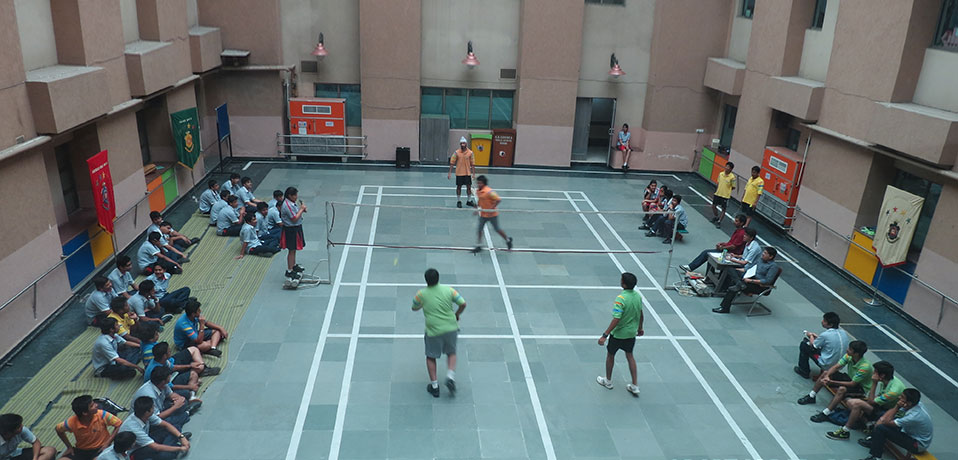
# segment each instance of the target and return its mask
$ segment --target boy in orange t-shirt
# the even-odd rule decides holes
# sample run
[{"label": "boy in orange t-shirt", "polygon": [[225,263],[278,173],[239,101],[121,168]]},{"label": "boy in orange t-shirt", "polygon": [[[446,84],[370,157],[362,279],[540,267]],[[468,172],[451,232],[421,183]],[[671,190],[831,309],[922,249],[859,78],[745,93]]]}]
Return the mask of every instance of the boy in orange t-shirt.
[{"label": "boy in orange t-shirt", "polygon": [[[75,415],[56,425],[55,430],[59,437],[67,447],[61,458],[67,458],[75,460],[93,460],[105,448],[110,446],[116,433],[122,422],[118,417],[106,411],[99,409],[90,395],[83,395],[74,399],[71,405]],[[73,433],[75,440],[75,445],[71,445],[67,436],[67,432]],[[112,433],[108,430],[112,426]]]},{"label": "boy in orange t-shirt", "polygon": [[513,248],[513,239],[507,236],[505,232],[501,230],[498,224],[498,213],[495,209],[501,201],[501,199],[496,192],[489,187],[485,176],[478,176],[477,181],[478,188],[477,191],[479,212],[479,225],[477,239],[477,246],[473,249],[472,253],[478,253],[482,250],[480,245],[483,234],[483,229],[487,222],[491,224],[494,230],[505,239],[509,250]]},{"label": "boy in orange t-shirt", "polygon": [[475,175],[475,168],[473,151],[467,148],[467,143],[464,136],[460,138],[460,148],[454,152],[450,159],[450,166],[447,175],[447,179],[450,179],[454,167],[456,174],[456,181],[457,207],[462,209],[461,196],[462,186],[466,186],[467,196],[467,206],[475,207],[472,197],[472,179]]}]

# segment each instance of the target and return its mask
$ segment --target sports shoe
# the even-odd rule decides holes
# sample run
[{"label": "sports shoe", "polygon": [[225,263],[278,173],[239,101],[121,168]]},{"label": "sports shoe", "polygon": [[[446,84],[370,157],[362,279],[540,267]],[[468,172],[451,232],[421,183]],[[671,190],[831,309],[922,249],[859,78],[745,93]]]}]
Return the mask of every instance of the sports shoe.
[{"label": "sports shoe", "polygon": [[481,248],[480,246],[476,246],[471,252],[474,254],[477,254],[481,252]]},{"label": "sports shoe", "polygon": [[668,244],[672,243],[672,239],[671,237],[667,237],[661,242],[664,244]]},{"label": "sports shoe", "polygon": [[650,231],[645,234],[646,237],[654,237],[658,235],[654,232],[654,231]]},{"label": "sports shoe", "polygon": [[466,204],[467,206],[471,207],[476,208],[477,206],[475,202],[471,200],[468,200]]},{"label": "sports shoe", "polygon": [[181,432],[181,433],[185,439],[190,440],[193,434],[190,432]]},{"label": "sports shoe", "polygon": [[857,441],[860,445],[866,448],[870,448],[871,447],[872,437],[870,436],[866,436],[868,437],[861,438]]},{"label": "sports shoe", "polygon": [[640,226],[637,228],[640,230],[650,230],[650,227],[646,224],[644,224]]},{"label": "sports shoe", "polygon": [[457,201],[457,208],[462,208],[462,203],[461,201]]},{"label": "sports shoe", "polygon": [[445,382],[445,385],[449,391],[450,392],[450,396],[455,396],[456,390],[456,385],[455,380],[448,378],[447,378]]},{"label": "sports shoe", "polygon": [[301,279],[302,275],[299,273],[295,271],[286,271],[285,274],[286,278],[291,281],[293,280],[297,280]]},{"label": "sports shoe", "polygon": [[710,219],[711,224],[712,223],[714,223],[718,222],[718,217],[714,217]]},{"label": "sports shoe", "polygon": [[680,269],[686,272],[691,272],[692,270],[689,265],[680,265]]},{"label": "sports shoe", "polygon": [[810,378],[809,377],[809,372],[803,370],[799,367],[794,365],[793,370],[797,375],[798,375],[806,379]]},{"label": "sports shoe", "polygon": [[850,433],[842,428],[840,428],[834,431],[826,432],[826,437],[830,439],[837,440],[848,440],[850,437]]},{"label": "sports shoe", "polygon": [[628,384],[626,388],[633,396],[638,397],[640,393],[639,387],[637,385],[629,384]]},{"label": "sports shoe", "polygon": [[810,417],[810,421],[817,423],[821,423],[829,420],[829,416],[825,414],[822,412],[818,412]]},{"label": "sports shoe", "polygon": [[199,376],[201,377],[205,377],[219,375],[221,372],[221,368],[217,367],[205,367],[203,371],[200,372]]},{"label": "sports shoe", "polygon": [[511,237],[507,239],[507,248],[508,250],[512,250],[513,246],[513,240]]},{"label": "sports shoe", "polygon": [[165,324],[172,320],[173,316],[172,314],[163,314],[160,319],[163,324]]},{"label": "sports shoe", "polygon": [[202,401],[198,400],[194,400],[187,402],[184,406],[184,411],[191,415],[198,411],[202,405]]},{"label": "sports shoe", "polygon": [[607,379],[603,376],[599,375],[601,376],[597,376],[596,380],[598,384],[608,389],[613,389],[613,385],[612,381]]},{"label": "sports shoe", "polygon": [[301,273],[305,271],[305,268],[299,264],[295,264],[291,270],[297,273]]},{"label": "sports shoe", "polygon": [[804,405],[813,404],[816,402],[816,398],[807,394],[802,397],[798,399],[797,403],[800,405]]},{"label": "sports shoe", "polygon": [[212,348],[205,353],[215,357],[219,357],[222,355],[222,351],[218,349],[214,348]]},{"label": "sports shoe", "polygon": [[427,385],[427,392],[433,396],[435,398],[439,398],[440,394],[440,390],[438,386],[434,387],[433,387],[431,383]]},{"label": "sports shoe", "polygon": [[195,237],[190,240],[190,245],[192,245],[197,243],[202,239],[199,237]]}]

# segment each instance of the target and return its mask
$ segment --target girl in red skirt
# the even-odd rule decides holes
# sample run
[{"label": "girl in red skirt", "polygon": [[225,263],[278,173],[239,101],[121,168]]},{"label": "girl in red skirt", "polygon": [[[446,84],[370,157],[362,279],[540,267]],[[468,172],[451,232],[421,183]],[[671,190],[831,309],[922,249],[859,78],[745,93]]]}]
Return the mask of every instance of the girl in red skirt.
[{"label": "girl in red skirt", "polygon": [[304,270],[302,266],[296,263],[296,252],[303,249],[305,245],[304,234],[302,228],[302,216],[307,210],[306,205],[298,201],[298,190],[294,187],[288,187],[285,191],[283,200],[276,203],[279,211],[283,226],[280,236],[280,249],[288,249],[286,278],[300,279]]}]

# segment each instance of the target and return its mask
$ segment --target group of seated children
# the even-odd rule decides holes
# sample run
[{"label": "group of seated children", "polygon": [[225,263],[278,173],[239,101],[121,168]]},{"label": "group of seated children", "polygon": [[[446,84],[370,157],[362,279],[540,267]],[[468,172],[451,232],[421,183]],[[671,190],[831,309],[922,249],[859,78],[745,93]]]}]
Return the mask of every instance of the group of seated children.
[{"label": "group of seated children", "polygon": [[208,189],[203,192],[199,201],[199,212],[210,216],[210,226],[216,226],[218,236],[239,236],[241,240],[241,252],[235,259],[240,259],[248,254],[269,257],[280,251],[279,239],[283,224],[277,204],[284,200],[284,193],[278,189],[273,192],[273,199],[267,202],[256,199],[252,192],[253,186],[251,178],[232,173],[229,180],[221,185],[215,180],[208,181]]},{"label": "group of seated children", "polygon": [[[646,237],[652,237],[657,236],[664,237],[663,244],[672,244],[672,235],[674,230],[685,230],[688,223],[688,216],[682,204],[682,195],[675,195],[666,185],[658,186],[654,179],[646,188],[642,204],[642,208],[646,213],[643,219],[643,224],[639,226],[639,230],[647,230]],[[676,231],[675,238],[680,241],[683,239],[682,234]]]},{"label": "group of seated children", "polygon": [[[907,388],[894,374],[894,366],[886,361],[870,362],[864,357],[868,349],[866,342],[858,340],[850,341],[847,332],[840,328],[840,318],[834,311],[823,314],[822,325],[826,329],[820,334],[805,331],[805,337],[799,347],[799,363],[793,370],[804,378],[810,378],[809,359],[823,370],[816,378],[812,390],[797,401],[801,405],[815,404],[818,392],[827,387],[834,395],[826,407],[812,415],[810,421],[818,423],[829,421],[842,425],[837,430],[825,432],[826,438],[838,440],[848,440],[852,429],[863,425],[866,435],[857,442],[870,450],[866,460],[880,459],[889,440],[913,454],[926,451],[931,443],[933,431],[931,418],[921,401],[921,394],[917,389]],[[845,413],[839,409],[839,405],[845,406]]]},{"label": "group of seated children", "polygon": [[165,323],[170,320],[171,315],[182,310],[191,294],[190,287],[183,287],[169,292],[169,284],[172,277],[161,261],[145,266],[145,272],[150,274],[137,285],[131,276],[132,262],[128,256],[121,255],[116,258],[116,267],[107,277],[97,276],[92,279],[95,289],[87,298],[85,306],[86,323],[97,328],[103,320],[111,314],[113,302],[119,302],[129,306],[131,316],[137,321],[157,321]]}]

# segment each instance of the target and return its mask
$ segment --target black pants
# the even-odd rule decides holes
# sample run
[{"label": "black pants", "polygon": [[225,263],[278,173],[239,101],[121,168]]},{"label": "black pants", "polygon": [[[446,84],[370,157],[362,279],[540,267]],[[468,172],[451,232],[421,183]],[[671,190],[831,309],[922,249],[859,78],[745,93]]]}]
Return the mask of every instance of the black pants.
[{"label": "black pants", "polygon": [[126,380],[135,377],[137,373],[134,368],[112,363],[104,367],[102,371],[100,371],[99,376],[115,380]]},{"label": "black pants", "polygon": [[886,441],[890,441],[912,453],[919,453],[918,443],[910,436],[906,434],[897,427],[893,427],[885,425],[879,425],[872,431],[869,451],[872,456],[881,458],[884,451]]},{"label": "black pants", "polygon": [[[675,219],[669,219],[665,217],[661,217],[653,228],[653,230],[660,236],[664,236],[670,238],[672,237],[673,229],[674,224],[675,226]],[[685,226],[681,224],[678,224],[678,230],[684,230]]]},{"label": "black pants", "polygon": [[735,297],[742,293],[750,293],[754,294],[759,293],[765,290],[765,287],[759,284],[753,283],[746,283],[742,280],[739,280],[735,285],[731,286],[721,302],[721,307],[724,309],[729,309]]},{"label": "black pants", "polygon": [[[176,460],[181,452],[162,452],[153,448],[154,443],[135,450],[131,453],[131,457],[137,460]],[[169,444],[174,446],[177,444]]]},{"label": "black pants", "polygon": [[706,249],[701,252],[698,256],[689,263],[689,268],[693,271],[699,267],[707,262],[709,252],[715,252],[715,250]]},{"label": "black pants", "polygon": [[802,370],[804,374],[808,375],[810,371],[810,367],[808,362],[811,358],[818,366],[817,359],[821,352],[822,351],[812,345],[806,337],[799,345],[799,352],[798,367]]},{"label": "black pants", "polygon": [[[61,458],[69,458],[72,460],[93,460],[99,455],[100,451],[99,449],[80,449],[74,448],[73,454],[68,457],[65,456]],[[32,459],[32,456],[28,458]]]},{"label": "black pants", "polygon": [[239,236],[243,223],[236,223],[225,229],[218,230],[217,233],[220,236]]},{"label": "black pants", "polygon": [[191,294],[191,291],[189,287],[183,287],[171,292],[169,292],[158,301],[160,305],[166,313],[177,313],[182,311]]}]

